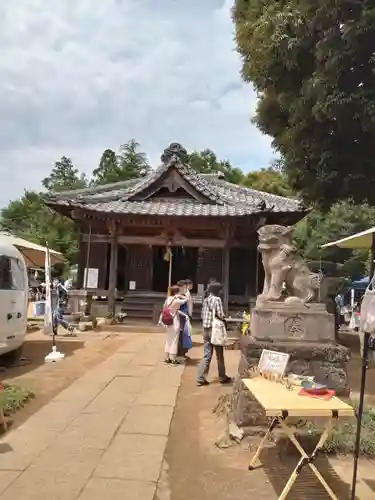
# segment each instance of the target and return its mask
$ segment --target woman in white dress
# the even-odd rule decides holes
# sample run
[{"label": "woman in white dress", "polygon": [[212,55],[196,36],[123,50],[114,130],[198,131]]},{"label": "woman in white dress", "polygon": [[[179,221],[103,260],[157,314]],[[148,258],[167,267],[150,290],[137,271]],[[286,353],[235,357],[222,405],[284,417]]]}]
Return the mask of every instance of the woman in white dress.
[{"label": "woman in white dress", "polygon": [[180,326],[179,310],[182,304],[187,302],[187,297],[179,295],[179,286],[172,286],[170,289],[170,294],[167,298],[163,307],[163,309],[168,308],[173,318],[173,324],[171,325],[165,326],[167,336],[165,346],[165,363],[175,365],[179,364],[177,360],[176,360],[179,342]]}]

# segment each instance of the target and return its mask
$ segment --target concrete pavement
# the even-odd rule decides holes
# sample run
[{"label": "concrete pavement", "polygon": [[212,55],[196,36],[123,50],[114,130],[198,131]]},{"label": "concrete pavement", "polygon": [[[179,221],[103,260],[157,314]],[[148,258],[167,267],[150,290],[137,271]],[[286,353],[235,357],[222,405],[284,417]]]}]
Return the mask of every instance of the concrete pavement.
[{"label": "concrete pavement", "polygon": [[90,370],[20,426],[0,441],[0,500],[38,500],[42,497],[55,500],[153,500],[161,468],[170,425],[184,368],[165,366],[161,361],[165,336],[157,334],[134,335],[113,355],[101,364]]},{"label": "concrete pavement", "polygon": [[[52,500],[153,500],[160,474],[171,422],[184,368],[165,366],[161,361],[164,343],[164,334],[129,334],[129,340],[119,348],[117,352],[100,364],[91,369],[32,416],[22,425],[0,440],[0,500],[39,500],[43,497]],[[207,447],[205,452],[199,454],[196,445],[187,432],[187,441],[193,443],[189,462],[212,459],[212,452],[205,455],[216,438],[216,429],[212,427],[211,401],[203,419],[209,420],[207,437],[198,434],[205,431],[200,420],[198,430],[193,427],[191,431],[200,445]],[[360,480],[358,484],[358,498],[366,500],[374,497],[373,462],[362,460],[360,467]],[[233,459],[234,447],[227,457],[229,470],[234,474],[243,473],[242,482],[247,480],[248,452],[238,449],[238,463]],[[332,460],[332,466],[345,483],[350,481],[352,468],[351,460]],[[196,404],[195,398],[208,393],[197,390],[193,381],[184,397],[189,399],[189,405]],[[234,373],[238,362],[238,352],[228,351],[226,357],[229,373]],[[169,498],[168,471],[165,471],[158,491],[160,498]],[[210,473],[220,473],[222,482],[232,481],[233,477],[225,475],[223,465],[224,457],[220,451],[218,468]],[[181,461],[184,465],[181,474],[182,480],[189,470],[186,464],[186,450],[179,445],[174,447],[182,454]],[[190,417],[186,416],[183,424],[191,426]],[[227,498],[228,488],[222,487],[223,497]],[[189,476],[196,477],[196,471]],[[188,490],[180,488],[186,494]]]}]

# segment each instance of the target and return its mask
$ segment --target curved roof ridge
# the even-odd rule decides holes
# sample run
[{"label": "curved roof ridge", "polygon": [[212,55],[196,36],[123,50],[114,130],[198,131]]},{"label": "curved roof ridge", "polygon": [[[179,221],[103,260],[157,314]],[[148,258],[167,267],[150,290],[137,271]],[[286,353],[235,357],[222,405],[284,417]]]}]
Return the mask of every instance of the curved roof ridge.
[{"label": "curved roof ridge", "polygon": [[277,194],[264,191],[252,188],[252,187],[234,184],[235,183],[231,183],[228,181],[224,180],[222,181],[228,184],[230,184],[234,188],[247,190],[258,193],[262,195],[271,196],[277,198],[281,200],[286,200],[300,202],[302,201],[297,198],[293,198],[286,196],[279,195]]},{"label": "curved roof ridge", "polygon": [[179,143],[173,143],[167,148],[166,148],[161,156],[162,164],[146,178],[145,178],[139,183],[122,198],[122,201],[129,200],[149,187],[161,177],[165,173],[170,169],[175,168],[190,185],[206,198],[213,202],[220,204],[228,203],[228,199],[222,199],[222,197],[202,175],[194,170],[188,163],[188,155],[186,149],[182,147]]},{"label": "curved roof ridge", "polygon": [[54,198],[58,197],[61,198],[65,198],[65,197],[69,199],[73,197],[79,198],[81,194],[82,195],[90,195],[90,193],[93,193],[93,198],[97,192],[98,194],[108,192],[106,191],[111,191],[116,188],[121,188],[126,187],[133,184],[135,181],[139,181],[139,179],[129,179],[124,181],[120,181],[113,183],[91,186],[84,188],[77,189],[73,190],[63,191],[55,191],[51,193],[44,193],[43,198]]},{"label": "curved roof ridge", "polygon": [[302,210],[306,208],[302,201],[297,198],[292,198],[258,190],[250,187],[236,184],[230,182],[223,179],[211,179],[211,183],[212,183],[219,187],[227,187],[234,191],[241,194],[253,196],[257,198],[261,198],[265,199],[270,202],[272,201],[287,204],[294,204],[298,208]]}]

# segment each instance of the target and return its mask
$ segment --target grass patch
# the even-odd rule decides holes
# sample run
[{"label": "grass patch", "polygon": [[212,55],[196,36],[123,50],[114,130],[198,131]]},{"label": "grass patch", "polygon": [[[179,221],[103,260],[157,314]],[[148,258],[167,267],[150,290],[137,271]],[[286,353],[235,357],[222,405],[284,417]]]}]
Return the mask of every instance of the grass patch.
[{"label": "grass patch", "polygon": [[[354,453],[356,434],[356,421],[339,424],[333,429],[323,449],[327,454],[338,454],[345,455]],[[375,409],[369,407],[364,409],[362,421],[362,425],[360,445],[360,454],[370,457],[375,457]],[[319,430],[311,423],[308,427],[309,432],[316,435],[320,434]]]},{"label": "grass patch", "polygon": [[[354,454],[355,446],[357,423],[356,418],[350,421],[339,423],[333,428],[323,448],[323,452],[327,454],[344,455]],[[365,407],[363,412],[360,445],[360,455],[375,459],[375,408]],[[317,444],[322,432],[322,428],[312,422],[300,419],[293,425],[297,431],[297,439],[307,439],[307,442],[313,443],[313,447]],[[232,410],[232,402],[231,395],[227,394],[219,398],[213,410],[213,414],[219,417],[225,416],[229,417]],[[352,406],[358,411],[358,402],[351,402]],[[269,424],[272,419],[267,419]]]},{"label": "grass patch", "polygon": [[5,415],[9,415],[15,412],[24,406],[27,401],[35,397],[34,392],[30,390],[16,385],[8,384],[3,384],[0,393],[0,408],[2,408]]}]

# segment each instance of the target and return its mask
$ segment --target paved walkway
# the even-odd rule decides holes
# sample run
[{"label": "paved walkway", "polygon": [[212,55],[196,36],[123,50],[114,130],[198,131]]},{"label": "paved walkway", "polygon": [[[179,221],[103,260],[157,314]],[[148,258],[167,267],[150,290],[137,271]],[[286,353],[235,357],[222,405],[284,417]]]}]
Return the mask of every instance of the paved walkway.
[{"label": "paved walkway", "polygon": [[164,336],[156,334],[134,336],[113,355],[101,364],[88,372],[30,418],[27,422],[0,441],[0,500],[38,500],[42,497],[51,500],[152,500],[159,476],[171,421],[184,367],[169,367],[160,363],[160,354],[163,350]]}]

